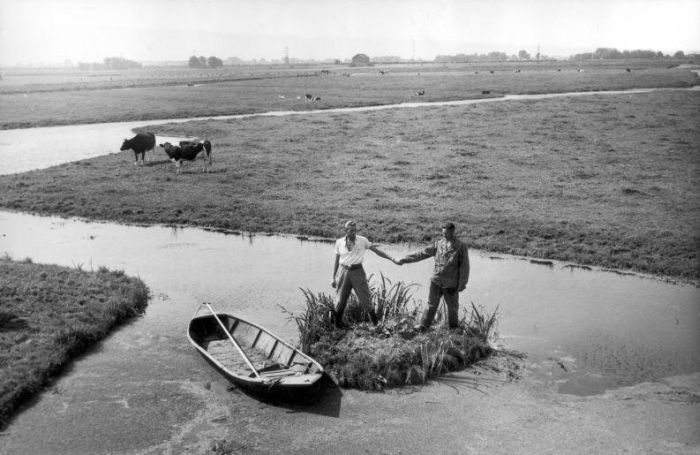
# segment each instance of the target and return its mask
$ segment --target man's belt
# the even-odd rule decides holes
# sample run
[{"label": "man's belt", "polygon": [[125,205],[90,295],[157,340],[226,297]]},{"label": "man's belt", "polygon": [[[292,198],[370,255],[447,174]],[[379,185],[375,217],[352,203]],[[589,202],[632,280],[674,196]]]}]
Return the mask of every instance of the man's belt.
[{"label": "man's belt", "polygon": [[360,263],[358,264],[354,264],[347,266],[345,265],[341,266],[348,270],[353,270],[357,269],[362,268],[362,264]]}]

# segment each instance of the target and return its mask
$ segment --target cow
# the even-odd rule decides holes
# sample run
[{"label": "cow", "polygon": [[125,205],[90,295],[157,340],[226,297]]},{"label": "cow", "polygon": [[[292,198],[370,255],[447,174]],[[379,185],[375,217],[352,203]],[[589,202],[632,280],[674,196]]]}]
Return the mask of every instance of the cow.
[{"label": "cow", "polygon": [[146,151],[153,151],[156,142],[156,138],[154,134],[150,132],[145,133],[138,133],[131,139],[124,139],[123,143],[119,151],[133,150],[135,157],[135,165],[139,165],[138,155],[141,154],[141,165],[143,166]]},{"label": "cow", "polygon": [[305,96],[305,102],[313,101],[314,99],[313,95],[308,93],[306,93]]},{"label": "cow", "polygon": [[379,70],[380,75],[383,76],[387,73],[388,73],[388,70]]},{"label": "cow", "polygon": [[425,89],[422,89],[416,92],[417,97],[418,96],[422,96],[425,95]]},{"label": "cow", "polygon": [[203,157],[204,163],[203,172],[209,172],[212,163],[211,154],[211,149],[212,149],[210,141],[206,140],[202,142],[194,141],[180,141],[178,146],[175,146],[167,142],[158,146],[162,147],[169,158],[177,167],[176,173],[181,174],[182,161],[194,161],[197,157],[198,154],[204,150],[205,154]]},{"label": "cow", "polygon": [[631,73],[631,69],[630,68],[626,68],[626,70],[624,70],[628,73]]},{"label": "cow", "polygon": [[320,73],[322,77],[325,76],[329,76],[331,75],[331,71],[329,70],[321,70]]}]

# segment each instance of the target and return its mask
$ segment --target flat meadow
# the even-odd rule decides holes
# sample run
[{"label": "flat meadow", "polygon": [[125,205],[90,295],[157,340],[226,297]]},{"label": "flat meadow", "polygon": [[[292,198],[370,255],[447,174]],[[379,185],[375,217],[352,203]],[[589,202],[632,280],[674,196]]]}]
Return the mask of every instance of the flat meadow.
[{"label": "flat meadow", "polygon": [[[187,163],[183,174],[177,175],[161,148],[156,147],[155,159],[137,168],[129,151],[38,171],[0,177],[0,208],[132,223],[158,223],[199,226],[212,229],[336,237],[343,219],[358,218],[366,235],[379,242],[424,242],[435,238],[441,219],[453,219],[460,227],[460,235],[472,248],[694,280],[700,276],[698,261],[698,161],[700,92],[692,90],[661,90],[639,94],[603,94],[453,106],[392,109],[368,112],[323,112],[302,116],[197,121],[144,128],[162,136],[195,136],[213,141],[213,173],[200,174],[200,164]],[[615,66],[590,67],[581,72],[574,66],[529,67],[516,74],[513,65],[484,73],[484,68],[435,67],[420,86],[415,66],[383,75],[367,67],[354,76],[294,76],[275,82],[267,78],[196,86],[205,102],[196,102],[181,88],[161,87],[173,99],[193,103],[193,115],[281,109],[284,101],[302,109],[397,102],[410,88],[425,87],[424,101],[528,93],[656,87],[688,87],[699,79],[690,69],[657,65],[626,71],[627,61]],[[131,91],[152,89],[112,89],[101,110],[112,120],[122,119],[117,98],[129,98]],[[79,115],[69,107],[77,98],[96,94],[94,90],[62,90],[35,95],[63,98],[64,112]],[[244,102],[230,105],[222,94],[233,85],[239,95],[254,85]],[[307,91],[322,94],[320,102],[308,103],[286,97]],[[18,118],[19,123],[54,116],[52,104],[45,110]],[[133,107],[136,117],[165,116],[175,113]]]},{"label": "flat meadow", "polygon": [[[226,67],[219,70],[191,70],[187,68],[147,68],[127,71],[3,70],[0,85],[0,129],[286,111],[322,110],[308,115],[189,121],[141,128],[159,136],[198,137],[213,143],[213,172],[201,173],[201,162],[186,163],[180,175],[159,146],[143,167],[134,166],[132,152],[126,151],[24,173],[0,176],[0,209],[139,224],[187,225],[225,232],[258,232],[334,238],[348,218],[358,219],[361,233],[375,241],[423,243],[434,240],[444,219],[456,222],[460,236],[471,248],[612,269],[650,273],[660,277],[697,283],[700,276],[700,172],[700,90],[684,90],[700,83],[697,74],[673,61],[650,61],[390,65],[367,68],[333,67]],[[9,400],[0,404],[0,429],[25,400],[60,372],[64,365],[122,321],[143,312],[149,293],[144,283],[113,271],[88,272],[3,259],[0,269],[10,285],[0,287],[8,302],[0,313],[0,335],[17,374],[0,380]],[[331,108],[501,97],[506,94],[541,94],[583,91],[602,92],[584,96],[502,101],[459,106],[439,106],[346,112],[322,112]],[[28,356],[23,350],[38,340],[47,354]],[[603,91],[650,88],[649,93],[609,94]],[[306,103],[307,92],[320,100]],[[123,138],[114,137],[115,150]],[[56,310],[68,316],[55,319]]]},{"label": "flat meadow", "polygon": [[[293,111],[414,102],[424,102],[498,97],[507,94],[520,94],[615,90],[656,87],[689,87],[697,83],[697,75],[673,62],[660,60],[645,62],[622,61],[610,62],[530,62],[514,63],[378,65],[374,67],[355,68],[330,66],[286,68],[282,66],[228,67],[216,69],[191,69],[184,67],[147,68],[124,71],[82,71],[65,69],[3,72],[0,88],[0,129],[106,122],[256,113],[270,111]],[[310,103],[304,102],[307,93],[320,100]],[[320,75],[323,68],[332,72],[328,77]]]}]

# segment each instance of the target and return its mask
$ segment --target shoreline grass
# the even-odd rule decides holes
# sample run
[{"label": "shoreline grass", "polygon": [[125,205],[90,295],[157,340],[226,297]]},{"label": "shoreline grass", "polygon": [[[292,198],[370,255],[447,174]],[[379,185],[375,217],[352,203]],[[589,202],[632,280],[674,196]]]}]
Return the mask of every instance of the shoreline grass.
[{"label": "shoreline grass", "polygon": [[148,302],[148,288],[140,279],[129,277],[120,271],[111,271],[101,267],[97,272],[89,272],[74,268],[35,264],[28,260],[17,262],[6,257],[0,259],[0,299],[3,303],[0,309],[0,390],[0,430],[6,426],[15,412],[34,395],[52,382],[75,357],[83,353],[110,333],[112,329],[143,313]]},{"label": "shoreline grass", "polygon": [[372,391],[408,385],[420,385],[446,373],[462,369],[488,357],[495,351],[490,343],[495,336],[498,308],[489,314],[472,303],[469,309],[463,305],[459,329],[449,329],[444,326],[444,310],[440,308],[430,330],[422,334],[414,329],[422,309],[412,296],[412,285],[399,281],[394,284],[382,274],[376,284],[369,276],[373,307],[380,319],[376,327],[369,323],[369,315],[359,307],[354,293],[349,300],[344,322],[350,325],[348,329],[335,329],[334,312],[334,298],[330,294],[302,289],[306,305],[305,309],[298,314],[282,309],[298,326],[300,348],[321,363],[329,376],[341,387]]}]

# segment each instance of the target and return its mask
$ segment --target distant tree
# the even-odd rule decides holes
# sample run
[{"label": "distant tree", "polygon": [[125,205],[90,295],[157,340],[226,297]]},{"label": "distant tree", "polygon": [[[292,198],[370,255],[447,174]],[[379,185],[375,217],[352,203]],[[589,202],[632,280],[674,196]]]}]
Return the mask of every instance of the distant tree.
[{"label": "distant tree", "polygon": [[188,66],[191,68],[199,68],[203,66],[200,61],[199,58],[193,55],[189,59]]},{"label": "distant tree", "polygon": [[674,58],[681,59],[685,58],[685,55],[683,51],[681,50],[679,50],[675,52],[673,56]]},{"label": "distant tree", "polygon": [[530,60],[530,55],[527,51],[523,50],[520,50],[518,53],[518,58],[522,60]]},{"label": "distant tree", "polygon": [[141,68],[142,64],[141,63],[125,59],[121,57],[110,57],[104,59],[104,69],[122,69]]},{"label": "distant tree", "polygon": [[209,67],[213,68],[217,68],[223,66],[223,61],[220,59],[214,56],[210,56],[207,61]]},{"label": "distant tree", "polygon": [[354,56],[353,55],[350,66],[371,66],[370,59],[366,54],[361,54],[361,53]]}]

